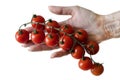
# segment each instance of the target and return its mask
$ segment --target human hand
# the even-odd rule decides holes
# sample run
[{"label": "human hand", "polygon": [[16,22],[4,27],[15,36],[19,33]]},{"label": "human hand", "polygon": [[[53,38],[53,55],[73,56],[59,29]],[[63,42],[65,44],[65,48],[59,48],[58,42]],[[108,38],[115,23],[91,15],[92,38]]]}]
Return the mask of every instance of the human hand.
[{"label": "human hand", "polygon": [[[68,24],[72,25],[75,30],[82,28],[86,30],[87,31],[89,36],[89,40],[93,40],[98,42],[99,44],[102,40],[103,42],[106,38],[105,33],[103,26],[103,16],[95,13],[89,10],[78,6],[62,7],[55,6],[51,6],[50,5],[49,10],[52,12],[56,14],[63,15],[71,15],[71,18],[68,19],[59,23],[62,25],[63,24]],[[32,51],[50,50],[54,49],[56,48],[50,48],[48,47],[44,44],[39,44],[35,45],[31,42],[28,43],[23,46],[30,47],[29,50]],[[69,53],[62,50],[61,50],[57,52],[54,53],[54,55],[53,53],[51,57],[53,58],[55,57],[59,57],[67,54]]]},{"label": "human hand", "polygon": [[61,15],[71,15],[71,18],[68,19],[64,21],[60,22],[60,24],[69,24],[73,26],[76,30],[81,28],[85,29],[88,33],[89,35],[89,39],[92,40],[97,41],[99,43],[105,40],[106,36],[105,38],[105,32],[103,26],[103,18],[104,16],[97,14],[89,10],[78,6],[62,7],[54,6],[50,6],[49,9],[50,11],[56,14]]}]

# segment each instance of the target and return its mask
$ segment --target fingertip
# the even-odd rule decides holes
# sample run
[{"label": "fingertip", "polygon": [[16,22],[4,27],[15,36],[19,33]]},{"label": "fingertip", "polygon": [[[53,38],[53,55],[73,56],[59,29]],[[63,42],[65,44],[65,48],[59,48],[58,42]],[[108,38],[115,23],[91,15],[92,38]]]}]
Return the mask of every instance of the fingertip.
[{"label": "fingertip", "polygon": [[56,14],[60,14],[61,8],[62,7],[56,6],[48,6],[48,7],[51,12]]},{"label": "fingertip", "polygon": [[53,53],[50,57],[51,59],[59,57],[58,56],[58,54],[57,53]]},{"label": "fingertip", "polygon": [[35,49],[32,48],[28,48],[28,51],[33,52],[35,52]]},{"label": "fingertip", "polygon": [[28,42],[21,45],[21,46],[27,48],[25,47],[29,47],[35,44],[30,40]]},{"label": "fingertip", "polygon": [[52,10],[51,9],[55,7],[51,5],[52,6],[48,6],[48,9]]},{"label": "fingertip", "polygon": [[52,54],[51,57],[52,58],[58,58],[69,54],[69,53],[63,50],[59,50],[61,51],[58,51]]},{"label": "fingertip", "polygon": [[55,58],[52,54],[50,57],[51,59]]},{"label": "fingertip", "polygon": [[28,51],[32,52],[34,51],[30,48],[29,47]]},{"label": "fingertip", "polygon": [[30,46],[28,50],[32,52],[35,51],[33,52],[38,51],[42,51],[43,50],[43,46],[42,48],[41,44],[35,44],[31,46]]},{"label": "fingertip", "polygon": [[56,14],[63,15],[72,15],[73,11],[73,7],[71,6],[48,6],[49,10],[54,13]]}]

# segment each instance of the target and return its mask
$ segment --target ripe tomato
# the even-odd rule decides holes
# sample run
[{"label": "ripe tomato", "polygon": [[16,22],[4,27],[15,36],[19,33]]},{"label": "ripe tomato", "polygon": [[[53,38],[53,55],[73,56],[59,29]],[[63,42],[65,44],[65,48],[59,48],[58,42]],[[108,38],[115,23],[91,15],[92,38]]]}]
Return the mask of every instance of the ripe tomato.
[{"label": "ripe tomato", "polygon": [[88,39],[88,35],[86,31],[82,29],[80,29],[76,31],[74,35],[75,38],[82,43],[86,43],[87,39]]},{"label": "ripe tomato", "polygon": [[80,45],[76,45],[74,48],[74,49],[71,54],[73,58],[74,57],[75,59],[79,59],[83,57],[85,53],[85,52],[84,48]]},{"label": "ripe tomato", "polygon": [[80,69],[84,70],[88,70],[91,69],[93,64],[92,65],[92,61],[89,57],[85,57],[80,59],[78,64]]},{"label": "ripe tomato", "polygon": [[45,34],[43,30],[34,30],[31,34],[31,39],[33,43],[37,44],[43,42],[45,38]]},{"label": "ripe tomato", "polygon": [[74,33],[74,31],[71,25],[67,24],[64,25],[63,24],[60,28],[61,30],[60,34],[63,35],[65,33],[70,34]]},{"label": "ripe tomato", "polygon": [[59,39],[58,34],[54,33],[48,33],[45,38],[45,42],[47,46],[52,47],[56,47],[54,46],[58,45]]},{"label": "ripe tomato", "polygon": [[91,73],[94,75],[98,76],[102,74],[104,70],[104,68],[102,64],[96,63],[92,66],[94,67],[91,69]]},{"label": "ripe tomato", "polygon": [[65,35],[61,37],[60,36],[59,45],[62,49],[68,51],[66,50],[70,50],[73,45],[73,41],[72,38],[66,35]]},{"label": "ripe tomato", "polygon": [[59,23],[57,21],[49,19],[47,23],[46,22],[46,27],[45,28],[48,33],[52,32],[53,33],[57,33],[59,31],[53,28],[58,28],[59,29],[60,27]]},{"label": "ripe tomato", "polygon": [[85,50],[89,53],[87,54],[95,55],[99,50],[99,46],[97,42],[93,41],[88,41],[85,48],[87,49]]},{"label": "ripe tomato", "polygon": [[[45,20],[42,16],[38,15],[33,15],[33,17],[31,21],[32,23],[33,21],[32,26],[33,28],[40,29],[44,29],[45,26],[43,25],[44,22],[45,24]],[[42,24],[39,24],[39,23],[43,23]],[[38,23],[37,25],[36,23],[37,23]]]},{"label": "ripe tomato", "polygon": [[24,29],[21,29],[17,31],[15,35],[16,40],[20,43],[25,43],[29,41],[29,32]]}]

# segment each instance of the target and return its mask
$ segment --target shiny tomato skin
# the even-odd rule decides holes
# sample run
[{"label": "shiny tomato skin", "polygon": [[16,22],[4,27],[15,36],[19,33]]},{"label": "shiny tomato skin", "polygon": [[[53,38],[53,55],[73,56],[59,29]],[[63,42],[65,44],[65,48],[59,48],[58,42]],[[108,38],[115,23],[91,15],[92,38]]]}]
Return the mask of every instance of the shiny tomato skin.
[{"label": "shiny tomato skin", "polygon": [[71,54],[73,58],[78,59],[82,58],[84,56],[85,52],[84,48],[80,45],[76,45],[73,50]]},{"label": "shiny tomato skin", "polygon": [[92,66],[91,73],[96,76],[97,76],[101,75],[104,71],[104,69],[103,65],[98,63],[94,63],[93,68]]},{"label": "shiny tomato skin", "polygon": [[39,29],[41,30],[34,30],[31,34],[31,39],[33,43],[38,44],[43,42],[45,38],[45,34],[43,30]]},{"label": "shiny tomato skin", "polygon": [[53,33],[58,33],[59,31],[55,29],[53,28],[55,28],[59,29],[60,27],[59,23],[57,21],[53,20],[49,19],[51,20],[47,20],[49,21],[46,23],[45,29],[48,33],[52,32]]},{"label": "shiny tomato skin", "polygon": [[[45,23],[45,20],[43,16],[39,15],[33,15],[33,17],[31,21],[32,23],[33,21],[32,26],[33,28],[38,29],[44,29],[46,27],[43,25],[41,25]],[[37,22],[38,23],[43,23],[41,24],[34,24]]]},{"label": "shiny tomato skin", "polygon": [[85,48],[88,54],[93,55],[95,55],[99,50],[99,46],[97,42],[95,41],[88,41]]},{"label": "shiny tomato skin", "polygon": [[29,40],[29,32],[28,31],[24,29],[21,29],[17,31],[15,35],[16,40],[20,43],[27,43]]},{"label": "shiny tomato skin", "polygon": [[88,34],[84,29],[80,29],[76,31],[74,35],[75,38],[82,43],[84,43],[85,44],[88,39]]},{"label": "shiny tomato skin", "polygon": [[73,41],[71,37],[66,35],[62,35],[64,36],[60,37],[59,41],[59,45],[62,49],[66,51],[70,50],[73,45]]},{"label": "shiny tomato skin", "polygon": [[93,65],[92,61],[89,57],[85,57],[81,59],[80,59],[78,63],[79,68],[83,70],[87,70],[91,69]]},{"label": "shiny tomato skin", "polygon": [[74,33],[74,30],[72,26],[68,24],[64,24],[60,27],[61,33],[60,31],[61,36],[65,33],[70,34]]},{"label": "shiny tomato skin", "polygon": [[52,47],[53,47],[57,46],[59,41],[59,37],[58,34],[54,33],[48,33],[45,38],[45,42],[47,46]]}]

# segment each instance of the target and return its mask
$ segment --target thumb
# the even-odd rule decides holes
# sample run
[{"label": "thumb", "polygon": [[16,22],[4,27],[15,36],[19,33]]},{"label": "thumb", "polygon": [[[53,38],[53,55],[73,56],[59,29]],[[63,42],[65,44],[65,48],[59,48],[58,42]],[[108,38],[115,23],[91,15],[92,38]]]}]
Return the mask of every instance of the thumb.
[{"label": "thumb", "polygon": [[50,6],[48,7],[51,12],[56,14],[63,15],[72,15],[73,13],[73,7],[72,6],[68,7],[64,7],[56,6]]}]

